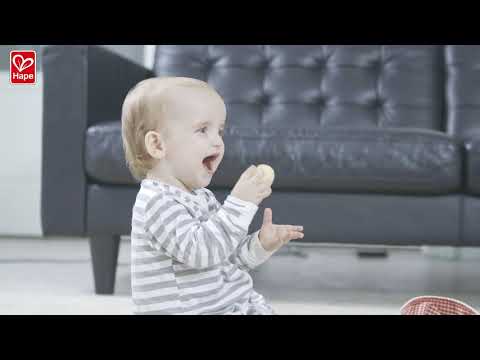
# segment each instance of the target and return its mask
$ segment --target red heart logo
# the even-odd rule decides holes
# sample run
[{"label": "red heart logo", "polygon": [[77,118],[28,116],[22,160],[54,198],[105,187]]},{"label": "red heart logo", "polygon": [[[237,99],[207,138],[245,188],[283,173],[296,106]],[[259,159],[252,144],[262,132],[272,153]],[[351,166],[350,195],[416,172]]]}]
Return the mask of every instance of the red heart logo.
[{"label": "red heart logo", "polygon": [[32,58],[30,58],[24,59],[22,55],[20,54],[14,55],[12,61],[14,66],[18,69],[19,72],[21,72],[26,69],[33,65],[34,62]]}]

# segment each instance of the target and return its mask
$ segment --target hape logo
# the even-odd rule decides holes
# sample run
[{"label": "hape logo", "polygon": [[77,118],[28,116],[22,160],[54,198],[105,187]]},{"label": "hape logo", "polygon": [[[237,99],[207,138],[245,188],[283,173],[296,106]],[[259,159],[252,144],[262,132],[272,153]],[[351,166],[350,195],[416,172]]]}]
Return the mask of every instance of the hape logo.
[{"label": "hape logo", "polygon": [[10,51],[10,80],[11,84],[35,84],[36,80],[36,52],[32,50],[30,51]]}]

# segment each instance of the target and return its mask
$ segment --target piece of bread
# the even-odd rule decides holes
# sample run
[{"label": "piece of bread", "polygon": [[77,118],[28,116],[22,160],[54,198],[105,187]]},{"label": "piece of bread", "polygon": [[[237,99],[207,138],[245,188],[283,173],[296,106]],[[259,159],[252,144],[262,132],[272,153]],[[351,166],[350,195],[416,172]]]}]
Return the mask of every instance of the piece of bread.
[{"label": "piece of bread", "polygon": [[268,165],[264,164],[261,164],[257,166],[257,169],[261,171],[262,172],[264,181],[270,185],[270,187],[273,183],[275,175],[273,168]]}]

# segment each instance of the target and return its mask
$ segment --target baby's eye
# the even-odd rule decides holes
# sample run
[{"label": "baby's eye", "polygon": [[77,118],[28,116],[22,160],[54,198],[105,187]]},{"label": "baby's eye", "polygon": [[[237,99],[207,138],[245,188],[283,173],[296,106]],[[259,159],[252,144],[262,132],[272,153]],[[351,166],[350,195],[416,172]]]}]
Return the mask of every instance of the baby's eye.
[{"label": "baby's eye", "polygon": [[203,127],[198,130],[202,133],[206,133],[207,127]]},{"label": "baby's eye", "polygon": [[224,129],[222,129],[219,131],[219,134],[222,138],[224,135]]}]

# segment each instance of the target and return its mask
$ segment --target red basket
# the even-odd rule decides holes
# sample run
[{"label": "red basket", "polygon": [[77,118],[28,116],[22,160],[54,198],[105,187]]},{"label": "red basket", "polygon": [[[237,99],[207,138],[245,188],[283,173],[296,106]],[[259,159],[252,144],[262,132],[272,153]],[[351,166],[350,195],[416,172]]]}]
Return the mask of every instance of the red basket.
[{"label": "red basket", "polygon": [[450,298],[435,296],[420,296],[410,300],[404,305],[402,307],[400,311],[401,315],[480,315],[477,311],[470,306],[460,301]]}]

